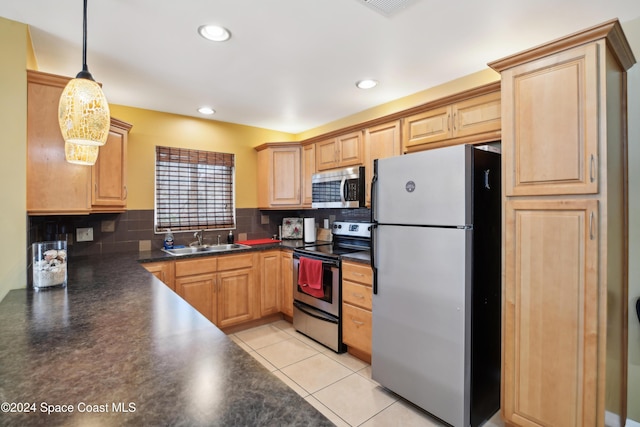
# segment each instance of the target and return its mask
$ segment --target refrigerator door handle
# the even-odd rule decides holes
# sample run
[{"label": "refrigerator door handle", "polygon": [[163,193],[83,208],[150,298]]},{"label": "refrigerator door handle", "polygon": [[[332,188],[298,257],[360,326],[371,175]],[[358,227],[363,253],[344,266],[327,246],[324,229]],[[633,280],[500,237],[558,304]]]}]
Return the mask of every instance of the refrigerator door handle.
[{"label": "refrigerator door handle", "polygon": [[485,189],[491,189],[489,177],[490,171],[490,169],[488,169],[484,171],[484,183]]},{"label": "refrigerator door handle", "polygon": [[376,187],[378,179],[378,159],[374,159],[371,186],[371,220],[372,224],[371,235],[371,239],[370,262],[373,276],[372,279],[372,291],[375,296],[377,293],[377,269],[375,259],[376,249],[375,251],[376,243],[375,236],[377,228],[376,209]]},{"label": "refrigerator door handle", "polygon": [[375,236],[377,229],[377,223],[373,223],[371,231],[371,243],[370,256],[370,260],[372,271],[372,290],[374,295],[377,295],[378,288],[377,281],[377,269],[375,259],[376,247],[376,243]]}]

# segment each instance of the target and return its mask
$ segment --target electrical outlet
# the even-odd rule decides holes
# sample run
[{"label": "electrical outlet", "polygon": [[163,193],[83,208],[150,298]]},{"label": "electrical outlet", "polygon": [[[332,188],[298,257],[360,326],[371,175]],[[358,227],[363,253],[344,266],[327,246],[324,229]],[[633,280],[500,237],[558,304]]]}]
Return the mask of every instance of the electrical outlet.
[{"label": "electrical outlet", "polygon": [[261,215],[261,225],[269,224],[269,216],[267,215]]},{"label": "electrical outlet", "polygon": [[78,242],[82,242],[93,241],[93,230],[92,226],[87,228],[77,228],[76,231],[76,241]]}]

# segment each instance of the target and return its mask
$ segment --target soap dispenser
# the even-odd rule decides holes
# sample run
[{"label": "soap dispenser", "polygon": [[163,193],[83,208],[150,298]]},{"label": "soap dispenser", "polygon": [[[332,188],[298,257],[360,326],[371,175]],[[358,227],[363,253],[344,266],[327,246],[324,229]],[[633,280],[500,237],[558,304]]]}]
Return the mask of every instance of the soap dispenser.
[{"label": "soap dispenser", "polygon": [[233,232],[234,231],[230,230],[228,235],[227,238],[227,243],[229,244],[233,244],[234,242],[234,237]]},{"label": "soap dispenser", "polygon": [[173,249],[174,243],[174,237],[170,229],[167,229],[167,233],[165,234],[164,243],[164,248],[167,249]]}]

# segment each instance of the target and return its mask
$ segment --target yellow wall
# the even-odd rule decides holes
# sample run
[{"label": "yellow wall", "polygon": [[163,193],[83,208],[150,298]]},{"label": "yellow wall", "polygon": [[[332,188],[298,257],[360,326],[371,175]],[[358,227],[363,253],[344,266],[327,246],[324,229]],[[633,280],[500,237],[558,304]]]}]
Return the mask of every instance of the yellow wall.
[{"label": "yellow wall", "polygon": [[3,243],[0,247],[0,299],[1,301],[9,290],[26,286],[27,227],[26,222],[26,69],[28,45],[28,28],[24,24],[0,18],[0,56],[2,63],[0,67],[0,128],[2,132],[0,139],[0,147],[3,159],[0,169],[0,200],[2,200],[2,221],[0,221],[0,233]]},{"label": "yellow wall", "polygon": [[240,125],[116,105],[110,105],[111,115],[133,125],[129,135],[128,156],[128,210],[154,209],[154,181],[155,145],[166,146],[232,153],[236,154],[236,207],[241,208],[257,207],[257,178],[256,174],[257,158],[255,147],[265,142],[276,141],[293,141],[294,135],[286,133]]}]

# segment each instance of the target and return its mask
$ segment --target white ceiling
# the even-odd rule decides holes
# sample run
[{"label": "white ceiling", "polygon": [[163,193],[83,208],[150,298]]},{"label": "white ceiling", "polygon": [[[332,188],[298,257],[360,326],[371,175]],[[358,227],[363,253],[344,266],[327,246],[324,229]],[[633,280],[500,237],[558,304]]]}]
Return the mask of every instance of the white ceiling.
[{"label": "white ceiling", "polygon": [[[487,68],[488,62],[615,18],[623,23],[640,17],[640,0],[466,0],[456,1],[416,0],[390,17],[376,12],[359,0],[92,0],[88,6],[88,66],[95,79],[101,82],[110,103],[191,116],[202,117],[195,109],[207,104],[218,112],[211,119],[294,133],[311,129],[369,108]],[[0,17],[30,24],[39,70],[73,77],[82,67],[82,0],[1,0]],[[197,26],[211,23],[223,25],[231,31],[233,37],[225,44],[203,40],[197,33]],[[355,88],[355,81],[372,77],[380,82],[379,87],[366,91]]]}]

